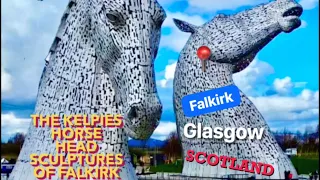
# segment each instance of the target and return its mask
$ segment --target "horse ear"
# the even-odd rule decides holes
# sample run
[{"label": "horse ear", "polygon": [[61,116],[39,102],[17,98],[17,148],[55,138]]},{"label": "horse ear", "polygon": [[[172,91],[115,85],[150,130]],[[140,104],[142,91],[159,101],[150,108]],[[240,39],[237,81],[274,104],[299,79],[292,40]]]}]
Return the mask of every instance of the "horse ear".
[{"label": "horse ear", "polygon": [[196,30],[197,26],[196,26],[184,21],[176,19],[173,19],[173,20],[175,24],[181,31],[185,32],[194,33]]}]

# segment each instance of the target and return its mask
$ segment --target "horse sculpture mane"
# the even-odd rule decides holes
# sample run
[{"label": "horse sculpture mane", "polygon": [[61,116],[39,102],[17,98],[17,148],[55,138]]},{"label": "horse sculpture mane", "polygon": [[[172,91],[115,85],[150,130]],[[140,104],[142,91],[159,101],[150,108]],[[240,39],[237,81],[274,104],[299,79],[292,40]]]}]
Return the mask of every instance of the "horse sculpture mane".
[{"label": "horse sculpture mane", "polygon": [[[283,0],[277,0],[230,16],[223,15],[219,15],[210,21],[201,26],[195,26],[187,22],[175,19],[174,21],[180,30],[191,33],[190,38],[180,54],[177,64],[174,79],[174,107],[177,124],[177,129],[181,139],[184,157],[188,156],[186,151],[203,152],[220,156],[236,157],[238,163],[244,160],[269,164],[274,167],[274,172],[270,177],[255,173],[250,173],[221,167],[221,161],[215,166],[211,166],[207,164],[200,164],[194,161],[190,162],[185,160],[182,173],[184,176],[201,177],[221,177],[225,175],[236,174],[241,174],[254,175],[258,178],[285,179],[284,172],[289,171],[293,174],[293,178],[298,178],[297,173],[289,158],[285,155],[276,141],[263,117],[246,95],[240,91],[241,100],[241,104],[238,106],[194,117],[186,117],[183,112],[181,102],[183,97],[187,95],[235,84],[232,77],[233,73],[238,72],[246,68],[251,62],[258,52],[276,36],[282,32],[290,32],[301,25],[298,17],[302,14],[302,7],[293,1]],[[220,127],[224,129],[228,127],[235,128],[264,128],[264,132],[261,140],[249,140],[251,139],[237,140],[232,143],[227,143],[220,139],[192,139],[186,138],[183,132],[186,123],[191,123],[196,125],[201,122],[202,127],[209,127],[211,128]],[[201,64],[197,54],[197,49],[203,45],[208,46],[211,50],[212,54],[207,63],[206,72],[201,71]]]},{"label": "horse sculpture mane", "polygon": [[[98,0],[70,0],[61,20],[61,23],[46,60],[46,65],[40,80],[36,106],[34,114],[39,114],[44,116],[55,114],[61,116],[71,114],[122,114],[124,118],[124,128],[103,128],[104,139],[97,142],[100,148],[98,154],[123,154],[125,162],[119,173],[120,177],[125,180],[137,179],[130,157],[127,144],[128,136],[141,139],[149,138],[159,122],[162,107],[156,92],[153,65],[159,43],[161,25],[165,18],[165,13],[159,4],[153,0],[144,0],[142,4],[135,4],[127,0],[102,1]],[[47,128],[36,128],[31,124],[23,146],[14,169],[10,176],[9,180],[35,180],[33,172],[34,168],[30,164],[30,153],[56,155],[55,141],[51,139],[51,130]],[[116,24],[111,18],[125,17],[120,25]],[[60,128],[64,128],[62,122]],[[78,163],[73,167],[79,167]],[[57,175],[52,179],[58,179]],[[132,34],[124,34],[130,32]]]}]

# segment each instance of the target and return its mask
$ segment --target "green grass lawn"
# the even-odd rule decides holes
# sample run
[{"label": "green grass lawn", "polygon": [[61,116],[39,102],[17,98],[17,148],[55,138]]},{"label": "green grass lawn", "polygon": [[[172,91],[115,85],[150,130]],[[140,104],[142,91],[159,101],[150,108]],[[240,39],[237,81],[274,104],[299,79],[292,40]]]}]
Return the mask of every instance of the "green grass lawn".
[{"label": "green grass lawn", "polygon": [[315,158],[305,157],[303,156],[299,157],[295,156],[297,157],[292,157],[291,160],[293,164],[298,172],[298,174],[308,174],[317,170],[319,171],[319,157]]},{"label": "green grass lawn", "polygon": [[150,167],[150,171],[153,172],[164,172],[177,173],[181,173],[182,171],[183,165],[181,164],[160,164],[162,165],[157,165],[155,168],[154,166]]}]

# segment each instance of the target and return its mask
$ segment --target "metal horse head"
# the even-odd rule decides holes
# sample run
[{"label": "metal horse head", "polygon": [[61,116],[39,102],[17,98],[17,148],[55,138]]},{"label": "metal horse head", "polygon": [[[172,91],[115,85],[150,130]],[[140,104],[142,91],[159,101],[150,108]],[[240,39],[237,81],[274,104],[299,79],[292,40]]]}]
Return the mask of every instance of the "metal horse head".
[{"label": "metal horse head", "polygon": [[95,47],[97,59],[101,62],[102,68],[110,77],[117,96],[117,100],[122,104],[125,115],[127,125],[130,126],[130,135],[136,138],[145,138],[151,134],[153,130],[138,131],[135,127],[150,123],[155,123],[151,126],[156,126],[154,119],[160,120],[162,106],[156,92],[156,88],[154,68],[154,61],[157,55],[161,32],[161,26],[166,17],[165,13],[161,6],[154,0],[140,0],[136,1],[128,0],[91,0],[94,7],[91,16],[92,33],[91,35],[95,43]]},{"label": "metal horse head", "polygon": [[269,3],[260,5],[249,10],[243,11],[233,15],[226,15],[220,14],[207,23],[199,27],[180,20],[174,19],[174,22],[181,31],[192,33],[192,39],[190,43],[203,43],[211,49],[212,55],[209,60],[219,63],[229,63],[234,65],[233,72],[238,72],[244,69],[250,64],[257,53],[277,35],[282,32],[288,33],[299,27],[301,24],[299,17],[302,13],[302,7],[293,0],[277,0]]}]

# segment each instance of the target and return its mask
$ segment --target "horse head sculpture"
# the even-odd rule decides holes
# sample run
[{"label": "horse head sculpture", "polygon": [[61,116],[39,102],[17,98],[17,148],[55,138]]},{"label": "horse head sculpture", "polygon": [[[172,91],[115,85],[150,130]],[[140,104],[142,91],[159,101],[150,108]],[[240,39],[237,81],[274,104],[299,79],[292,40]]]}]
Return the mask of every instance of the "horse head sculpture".
[{"label": "horse head sculpture", "polygon": [[[260,113],[246,95],[240,91],[241,101],[239,106],[192,117],[186,117],[182,109],[182,98],[190,94],[223,87],[234,84],[232,75],[237,72],[241,71],[249,65],[260,50],[268,44],[271,40],[282,32],[288,33],[299,27],[301,23],[299,17],[302,13],[302,7],[294,1],[290,0],[276,0],[268,3],[260,5],[233,15],[218,15],[210,21],[201,26],[196,26],[184,21],[175,19],[174,21],[178,28],[185,32],[191,33],[191,36],[181,52],[176,67],[174,79],[174,106],[177,124],[177,129],[181,139],[184,157],[187,157],[188,150],[237,158],[237,162],[241,162],[242,160],[270,164],[274,169],[273,175],[267,176],[263,176],[252,171],[255,167],[250,166],[250,173],[239,170],[225,168],[220,166],[222,162],[214,166],[184,160],[183,175],[187,176],[210,177],[221,177],[232,174],[241,174],[254,175],[258,178],[285,179],[283,171],[290,171],[293,175],[293,179],[298,177],[296,171],[289,158],[285,155],[276,141],[269,127]],[[240,128],[264,128],[264,132],[261,140],[237,140],[232,143],[227,143],[220,139],[190,139],[184,136],[184,126],[188,123],[196,124],[201,123],[203,127]],[[197,55],[197,49],[202,46],[206,46],[210,48],[211,54],[207,61],[206,72],[201,71],[201,63]]]},{"label": "horse head sculpture", "polygon": [[[126,124],[130,130],[128,134],[135,138],[148,138],[152,133],[155,125],[157,125],[155,119],[160,119],[162,107],[157,94],[155,81],[154,66],[154,61],[157,55],[161,32],[160,31],[162,23],[166,17],[163,9],[157,2],[150,0],[138,2],[134,2],[129,0],[119,0],[109,1],[93,0],[92,7],[92,16],[91,21],[92,33],[91,35],[94,42],[94,48],[96,51],[97,59],[101,62],[101,66],[105,73],[108,74],[115,90],[118,102],[122,105],[123,110],[125,114]],[[146,130],[145,126],[153,127]]]},{"label": "horse head sculpture", "polygon": [[[61,20],[59,28],[46,60],[46,64],[40,81],[35,112],[44,116],[53,114],[57,114],[61,117],[65,114],[122,114],[124,118],[124,128],[103,128],[104,139],[98,142],[99,146],[99,153],[123,154],[125,162],[119,173],[122,179],[137,179],[131,162],[127,144],[128,136],[138,139],[146,139],[150,137],[159,122],[162,110],[162,106],[157,94],[155,81],[154,62],[157,55],[160,37],[160,31],[162,23],[166,17],[164,10],[155,0],[70,0]],[[36,128],[31,124],[24,144],[10,179],[15,180],[35,180],[33,173],[33,168],[30,164],[30,154],[36,153],[56,154],[55,143],[51,137],[51,129]],[[57,175],[52,179],[58,179]]]},{"label": "horse head sculpture", "polygon": [[212,55],[209,60],[219,63],[229,63],[234,65],[234,73],[242,70],[249,65],[257,53],[275,37],[282,32],[288,33],[299,27],[301,24],[299,17],[302,13],[302,7],[293,0],[277,0],[266,4],[262,4],[252,9],[240,12],[234,15],[229,15],[219,14],[210,21],[201,26],[198,27],[187,22],[176,19],[174,21],[178,28],[182,31],[192,33],[192,43],[188,43],[183,51],[189,51],[188,46],[190,44],[193,48],[196,44],[205,44],[212,50]]}]

